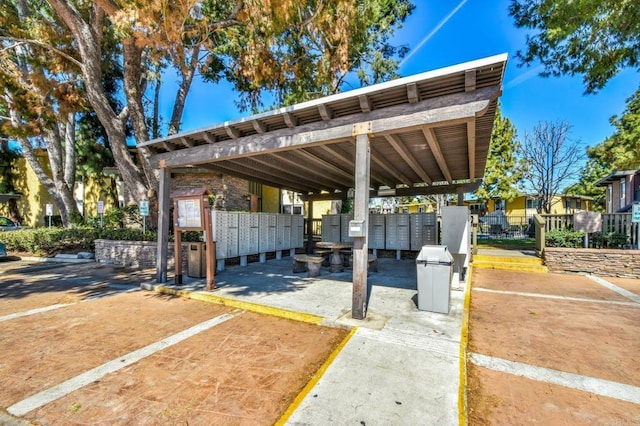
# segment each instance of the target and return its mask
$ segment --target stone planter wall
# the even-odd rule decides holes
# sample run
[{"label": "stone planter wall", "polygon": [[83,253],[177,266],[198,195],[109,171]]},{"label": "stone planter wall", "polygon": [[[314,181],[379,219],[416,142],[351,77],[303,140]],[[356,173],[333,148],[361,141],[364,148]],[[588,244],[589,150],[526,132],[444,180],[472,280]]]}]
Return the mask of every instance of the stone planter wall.
[{"label": "stone planter wall", "polygon": [[[103,240],[95,240],[95,257],[97,262],[137,268],[156,268],[157,246],[157,242],[139,241]],[[174,243],[170,242],[168,246],[168,269],[174,269]],[[183,271],[187,271],[187,253],[188,243],[182,243],[182,249]]]},{"label": "stone planter wall", "polygon": [[630,278],[640,278],[640,250],[593,249],[548,248],[544,248],[544,261],[550,272],[569,273],[590,273],[603,276],[610,276]]}]

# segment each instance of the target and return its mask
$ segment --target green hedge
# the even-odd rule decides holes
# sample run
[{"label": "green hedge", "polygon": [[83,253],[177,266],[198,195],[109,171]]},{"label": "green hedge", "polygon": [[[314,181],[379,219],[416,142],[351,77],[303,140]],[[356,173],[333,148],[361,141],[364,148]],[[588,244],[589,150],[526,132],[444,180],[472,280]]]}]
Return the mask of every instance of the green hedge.
[{"label": "green hedge", "polygon": [[6,245],[8,251],[26,253],[30,253],[37,256],[49,256],[64,252],[93,251],[95,247],[94,240],[103,239],[137,241],[157,241],[157,234],[153,232],[147,232],[143,235],[142,230],[138,229],[83,228],[67,228],[53,227],[51,228],[36,228],[0,233],[0,238]]},{"label": "green hedge", "polygon": [[[99,239],[134,241],[157,241],[157,233],[149,230],[143,234],[142,229],[120,228],[104,228],[78,227],[70,228],[52,227],[50,228],[43,228],[23,229],[15,231],[0,233],[0,241],[4,241],[9,252],[30,253],[36,256],[52,256],[59,253],[66,252],[94,251],[95,247],[94,240]],[[184,232],[181,239],[186,242],[201,241],[202,232]],[[173,235],[170,235],[170,240],[173,240]]]},{"label": "green hedge", "polygon": [[549,247],[580,248],[584,246],[584,233],[571,230],[555,230],[546,232],[545,239],[545,245]]}]

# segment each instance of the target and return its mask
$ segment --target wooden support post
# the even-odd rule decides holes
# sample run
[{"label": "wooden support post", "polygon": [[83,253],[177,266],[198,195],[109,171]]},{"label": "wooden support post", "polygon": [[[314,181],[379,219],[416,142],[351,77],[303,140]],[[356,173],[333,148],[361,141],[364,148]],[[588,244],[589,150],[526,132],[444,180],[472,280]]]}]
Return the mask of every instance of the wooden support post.
[{"label": "wooden support post", "polygon": [[203,209],[202,207],[203,215],[204,227],[206,255],[206,289],[211,290],[215,289],[215,268],[216,245],[213,240],[212,221],[212,213],[209,207],[208,198],[204,196],[203,201]]},{"label": "wooden support post", "polygon": [[363,220],[365,233],[363,237],[354,237],[353,246],[353,281],[352,304],[352,317],[356,319],[364,319],[366,315],[368,296],[367,274],[368,270],[368,212],[370,177],[370,144],[368,132],[360,133],[357,128],[365,129],[354,124],[354,133],[356,133],[355,185],[354,208],[354,220]]},{"label": "wooden support post", "polygon": [[457,203],[458,206],[464,206],[464,192],[463,188],[458,188],[457,191],[458,200]]},{"label": "wooden support post", "polygon": [[[174,284],[177,285],[182,285],[183,281],[182,268],[182,241],[181,243],[182,232],[178,230],[174,230],[174,234],[175,246],[174,244],[175,257],[174,255],[175,260],[174,271],[175,269]],[[178,223],[176,219],[173,223]],[[174,216],[178,215],[174,212]],[[178,209],[174,209],[174,211]]]},{"label": "wooden support post", "polygon": [[156,283],[167,283],[168,240],[170,213],[170,202],[169,200],[170,194],[169,190],[170,186],[170,169],[166,168],[159,168],[158,218],[158,237],[157,241],[156,274]]},{"label": "wooden support post", "polygon": [[312,255],[314,247],[313,246],[314,242],[313,237],[313,200],[309,199],[307,202],[307,249],[306,251],[308,255]]}]

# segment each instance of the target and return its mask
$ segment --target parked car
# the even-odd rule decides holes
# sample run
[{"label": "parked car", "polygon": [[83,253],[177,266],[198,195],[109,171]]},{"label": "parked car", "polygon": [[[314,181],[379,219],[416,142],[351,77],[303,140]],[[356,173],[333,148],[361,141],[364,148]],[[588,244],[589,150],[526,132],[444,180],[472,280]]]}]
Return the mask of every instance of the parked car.
[{"label": "parked car", "polygon": [[0,231],[11,231],[16,230],[21,228],[21,226],[19,223],[15,222],[8,218],[3,216],[0,216]]},{"label": "parked car", "polygon": [[0,258],[2,258],[7,257],[7,253],[5,244],[4,243],[0,241]]}]

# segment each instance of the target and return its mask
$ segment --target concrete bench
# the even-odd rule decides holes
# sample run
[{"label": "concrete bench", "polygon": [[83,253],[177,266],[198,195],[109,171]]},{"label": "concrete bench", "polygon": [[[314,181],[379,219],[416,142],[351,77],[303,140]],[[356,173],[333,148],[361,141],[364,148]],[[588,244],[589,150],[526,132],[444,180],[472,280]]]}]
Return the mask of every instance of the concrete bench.
[{"label": "concrete bench", "polygon": [[293,272],[296,273],[307,271],[309,277],[317,277],[320,273],[320,268],[322,263],[324,259],[320,256],[300,255],[295,255],[294,257]]},{"label": "concrete bench", "polygon": [[374,272],[378,272],[378,258],[375,256],[371,254],[369,254],[368,257],[368,270],[369,272],[373,271]]},{"label": "concrete bench", "polygon": [[331,250],[327,249],[317,249],[314,251],[314,255],[321,256],[322,256],[324,260],[322,264],[322,266],[326,266],[326,267],[330,266],[330,260]]}]

